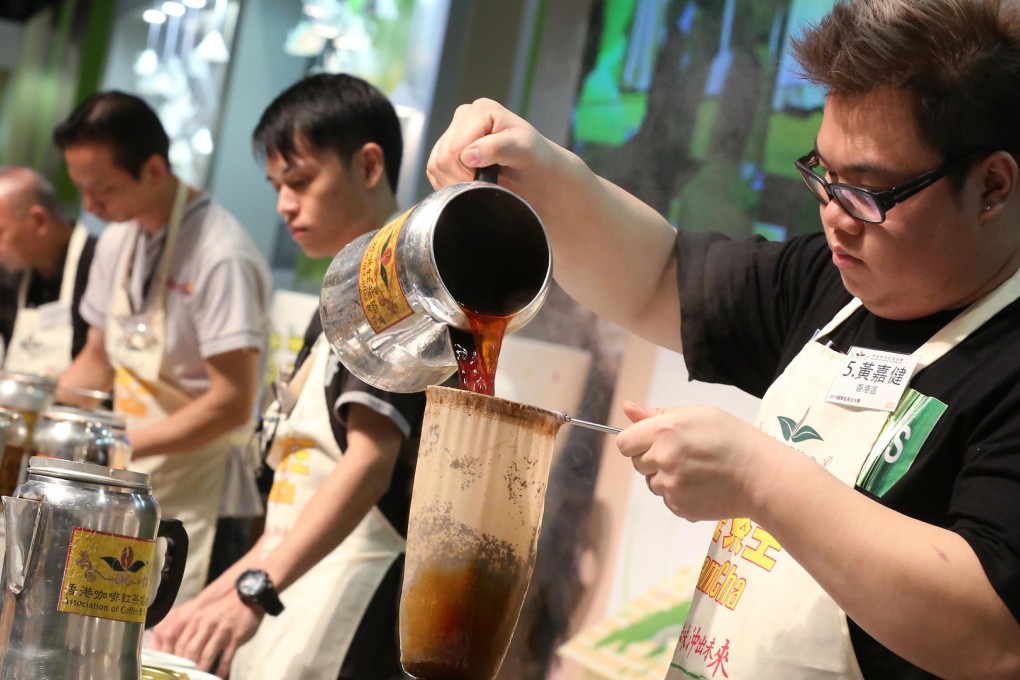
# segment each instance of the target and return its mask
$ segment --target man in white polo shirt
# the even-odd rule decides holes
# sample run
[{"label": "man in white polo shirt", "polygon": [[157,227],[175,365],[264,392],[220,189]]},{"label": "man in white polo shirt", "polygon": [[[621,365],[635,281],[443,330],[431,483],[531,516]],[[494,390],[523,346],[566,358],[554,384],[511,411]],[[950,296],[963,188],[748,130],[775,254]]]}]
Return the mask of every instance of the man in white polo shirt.
[{"label": "man in white polo shirt", "polygon": [[70,177],[83,196],[84,208],[110,224],[100,237],[80,311],[90,327],[84,349],[60,379],[61,386],[114,390],[115,410],[126,414],[133,455],[132,469],[148,473],[164,516],[183,520],[190,537],[188,564],[178,601],[192,598],[205,583],[231,453],[244,444],[253,414],[268,331],[268,296],[271,286],[268,267],[241,224],[207,195],[175,177],[168,162],[168,137],[154,112],[139,98],[119,92],[103,92],[88,97],[54,132],[54,141],[63,151]]}]

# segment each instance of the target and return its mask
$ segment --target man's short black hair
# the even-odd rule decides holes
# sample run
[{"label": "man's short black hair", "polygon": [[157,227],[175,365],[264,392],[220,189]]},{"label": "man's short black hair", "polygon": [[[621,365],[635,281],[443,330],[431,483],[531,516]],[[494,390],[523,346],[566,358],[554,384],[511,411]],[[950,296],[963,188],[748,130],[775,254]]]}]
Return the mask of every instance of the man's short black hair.
[{"label": "man's short black hair", "polygon": [[264,112],[253,133],[253,143],[256,155],[263,159],[274,153],[289,161],[296,150],[297,139],[302,138],[315,149],[332,151],[347,165],[356,151],[369,142],[377,143],[383,151],[386,174],[391,190],[396,191],[402,154],[402,138],[399,120],[391,103],[381,91],[362,79],[345,74],[331,74],[321,73],[302,79],[277,96]]},{"label": "man's short black hair", "polygon": [[110,146],[115,164],[138,180],[144,164],[154,155],[162,157],[169,167],[169,138],[154,110],[143,99],[117,90],[95,93],[86,98],[67,118],[54,129],[53,138],[55,145],[62,150],[81,144],[101,144]]}]

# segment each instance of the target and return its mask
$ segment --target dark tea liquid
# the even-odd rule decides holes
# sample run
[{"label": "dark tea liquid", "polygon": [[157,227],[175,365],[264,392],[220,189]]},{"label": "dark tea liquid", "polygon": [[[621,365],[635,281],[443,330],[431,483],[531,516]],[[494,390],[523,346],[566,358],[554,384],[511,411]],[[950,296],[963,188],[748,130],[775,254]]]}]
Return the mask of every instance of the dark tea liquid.
[{"label": "dark tea liquid", "polygon": [[21,470],[21,463],[26,450],[31,452],[31,436],[38,416],[36,412],[18,409],[11,409],[19,414],[24,423],[27,434],[22,447],[9,443],[0,451],[0,494],[7,496],[13,496],[18,485],[18,481]]},{"label": "dark tea liquid", "polygon": [[401,663],[407,673],[422,680],[491,680],[497,673],[511,637],[527,590],[528,579],[506,565],[499,565],[479,555],[460,564],[439,564],[426,566],[418,573],[403,595],[401,615],[415,623],[401,626]]},{"label": "dark tea liquid", "polygon": [[13,496],[16,488],[19,476],[21,463],[24,451],[22,447],[8,445],[2,451],[2,458],[0,458],[0,494],[7,496]]},{"label": "dark tea liquid", "polygon": [[510,317],[476,314],[464,309],[471,326],[470,332],[450,327],[451,341],[458,366],[459,386],[464,390],[494,396],[495,376],[502,340]]}]

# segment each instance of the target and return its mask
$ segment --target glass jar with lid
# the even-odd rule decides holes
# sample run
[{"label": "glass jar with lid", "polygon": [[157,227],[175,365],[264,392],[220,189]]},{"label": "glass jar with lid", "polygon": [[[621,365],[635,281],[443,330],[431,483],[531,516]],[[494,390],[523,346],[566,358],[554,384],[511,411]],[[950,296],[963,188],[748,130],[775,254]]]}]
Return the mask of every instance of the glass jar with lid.
[{"label": "glass jar with lid", "polygon": [[37,415],[53,403],[57,384],[51,379],[45,377],[27,373],[5,371],[0,373],[0,407],[16,410],[24,417],[28,430],[28,442],[30,442]]},{"label": "glass jar with lid", "polygon": [[19,482],[29,433],[25,419],[19,411],[10,408],[0,407],[0,495],[7,496],[12,495]]}]

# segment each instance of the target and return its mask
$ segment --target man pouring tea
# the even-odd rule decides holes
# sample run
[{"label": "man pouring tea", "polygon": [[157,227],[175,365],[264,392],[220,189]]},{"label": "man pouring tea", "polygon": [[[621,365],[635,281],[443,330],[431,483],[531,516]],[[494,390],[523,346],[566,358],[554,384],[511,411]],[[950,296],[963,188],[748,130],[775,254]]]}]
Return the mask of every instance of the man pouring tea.
[{"label": "man pouring tea", "polygon": [[[1020,336],[1020,170],[1020,2],[984,0],[839,1],[830,14],[796,41],[795,54],[808,78],[829,90],[820,129],[800,159],[789,158],[818,202],[822,231],[780,243],[733,240],[720,234],[679,232],[644,203],[594,174],[574,155],[546,140],[528,123],[489,99],[461,107],[431,154],[428,172],[435,187],[469,179],[476,167],[501,165],[500,182],[532,204],[549,230],[559,283],[576,299],[651,341],[683,353],[691,378],[734,385],[763,399],[755,427],[719,409],[693,406],[656,410],[626,404],[632,425],[618,437],[618,447],[672,512],[684,518],[716,523],[702,577],[717,579],[695,595],[667,677],[816,678],[1019,677],[1020,668],[1020,369],[1015,347]],[[854,388],[863,379],[882,386],[881,398],[863,398]]]}]

